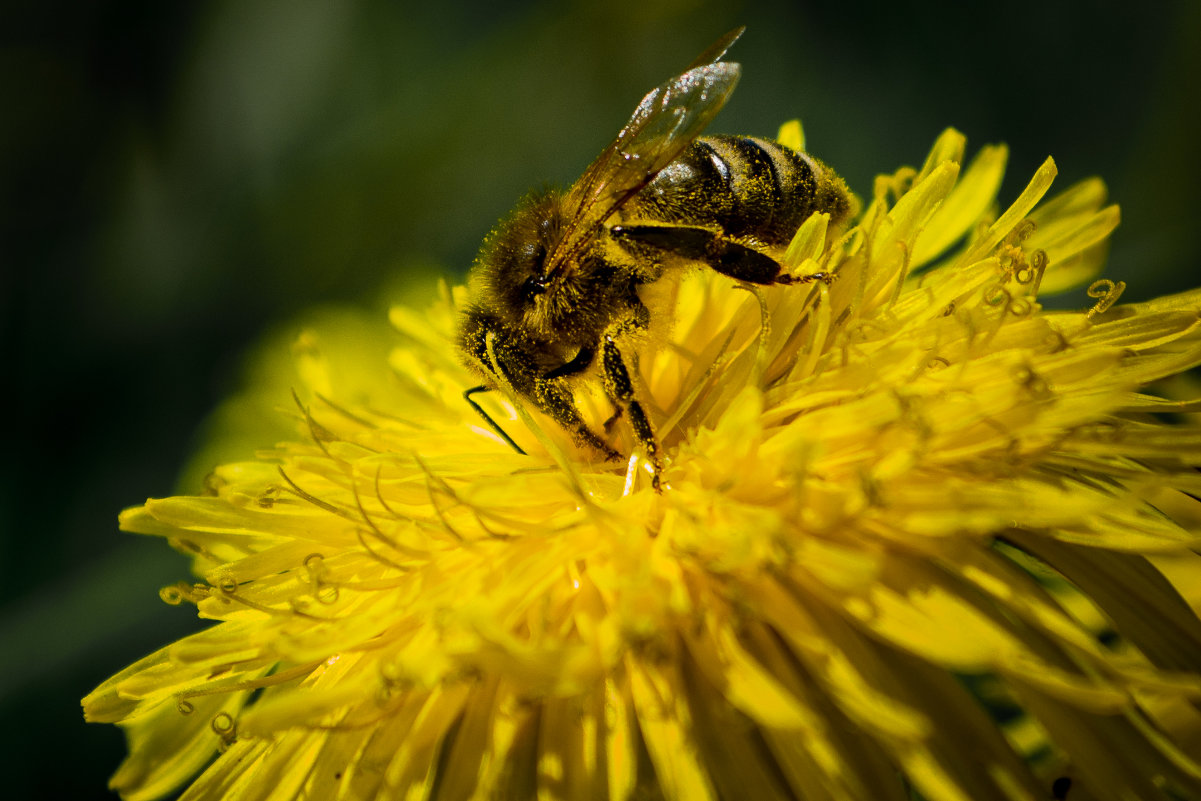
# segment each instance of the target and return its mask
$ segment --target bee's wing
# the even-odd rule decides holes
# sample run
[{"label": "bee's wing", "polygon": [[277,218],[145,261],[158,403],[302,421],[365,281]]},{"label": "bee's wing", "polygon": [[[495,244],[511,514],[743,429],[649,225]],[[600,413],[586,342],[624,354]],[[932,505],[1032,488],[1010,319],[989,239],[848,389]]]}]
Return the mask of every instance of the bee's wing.
[{"label": "bee's wing", "polygon": [[708,59],[648,93],[639,104],[628,123],[568,192],[569,219],[558,245],[547,259],[549,277],[568,268],[580,250],[608,217],[645,186],[683,151],[707,126],[729,98],[741,73],[737,63],[716,62],[741,33],[739,29],[728,34],[708,49],[698,60]]},{"label": "bee's wing", "polygon": [[685,71],[689,70],[719,61],[729,49],[741,36],[745,31],[745,26],[741,26],[732,30],[719,39],[697,57],[693,62],[689,64]]}]

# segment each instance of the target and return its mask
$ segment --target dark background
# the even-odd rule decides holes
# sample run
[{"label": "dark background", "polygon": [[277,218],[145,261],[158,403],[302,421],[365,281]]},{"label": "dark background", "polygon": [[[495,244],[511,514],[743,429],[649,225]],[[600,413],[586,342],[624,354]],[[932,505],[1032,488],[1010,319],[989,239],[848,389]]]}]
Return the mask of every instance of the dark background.
[{"label": "dark background", "polygon": [[193,610],[162,605],[156,589],[186,576],[186,562],[161,543],[116,531],[119,509],[172,491],[209,411],[238,385],[241,354],[266,331],[314,304],[355,303],[382,315],[388,300],[464,271],[484,233],[524,190],[542,180],[569,183],[614,135],[644,92],[678,72],[716,37],[742,22],[750,28],[730,56],[744,65],[743,81],[713,130],[771,135],[789,117],[803,118],[810,149],[839,170],[859,194],[869,193],[873,174],[920,162],[939,131],[952,124],[969,136],[969,146],[1007,140],[1012,152],[1004,199],[1012,199],[1047,154],[1057,157],[1061,188],[1087,175],[1102,174],[1123,210],[1108,273],[1130,282],[1127,298],[1144,298],[1198,283],[1193,206],[1201,173],[1198,155],[1201,5],[1191,2],[1034,2],[997,6],[937,0],[923,3],[724,3],[684,0],[405,3],[359,0],[336,3],[289,0],[52,2],[27,0],[0,9],[0,294],[5,456],[0,477],[0,716],[6,797],[98,799],[125,749],[117,728],[83,724],[77,699],[122,666],[198,626]]}]

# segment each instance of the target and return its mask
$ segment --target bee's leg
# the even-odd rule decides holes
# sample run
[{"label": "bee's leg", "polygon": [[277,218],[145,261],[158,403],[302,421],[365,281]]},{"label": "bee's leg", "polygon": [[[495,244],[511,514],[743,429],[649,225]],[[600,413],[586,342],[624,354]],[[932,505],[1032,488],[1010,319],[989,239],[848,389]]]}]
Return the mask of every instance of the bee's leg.
[{"label": "bee's leg", "polygon": [[589,428],[580,415],[570,392],[561,378],[583,372],[595,359],[595,348],[586,345],[571,360],[535,379],[535,397],[540,408],[573,434],[576,440],[601,452],[609,459],[621,458],[619,454]]},{"label": "bee's leg", "polygon": [[786,273],[782,273],[776,277],[774,283],[787,285],[811,283],[819,280],[828,286],[832,284],[835,276],[831,273],[820,271],[818,272],[799,276]]},{"label": "bee's leg", "polygon": [[784,272],[784,265],[764,253],[734,241],[711,229],[694,226],[665,225],[629,225],[610,228],[611,232],[617,239],[641,243],[685,258],[704,262],[718,272],[742,281],[762,285],[807,283],[818,280],[829,282],[832,278],[829,274],[820,273],[804,276],[795,276]]},{"label": "bee's leg", "polygon": [[580,414],[570,390],[562,379],[548,374],[534,380],[533,397],[539,409],[553,418],[558,424],[571,433],[577,442],[591,447],[605,455],[607,460],[617,459],[622,456],[591,430]]},{"label": "bee's leg", "polygon": [[661,491],[660,477],[663,467],[658,441],[643,407],[636,397],[630,375],[615,340],[615,330],[605,334],[602,342],[601,359],[606,391],[628,418],[636,438],[643,449],[652,469],[652,488],[657,492]]}]

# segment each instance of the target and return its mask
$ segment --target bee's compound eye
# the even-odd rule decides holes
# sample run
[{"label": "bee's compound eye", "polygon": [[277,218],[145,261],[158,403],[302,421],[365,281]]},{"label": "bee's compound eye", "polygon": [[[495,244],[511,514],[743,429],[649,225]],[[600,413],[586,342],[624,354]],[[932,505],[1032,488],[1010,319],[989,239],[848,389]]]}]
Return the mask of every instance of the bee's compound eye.
[{"label": "bee's compound eye", "polygon": [[528,302],[532,301],[535,296],[545,293],[547,288],[546,279],[542,276],[534,276],[526,279],[522,286],[522,290],[525,300]]}]

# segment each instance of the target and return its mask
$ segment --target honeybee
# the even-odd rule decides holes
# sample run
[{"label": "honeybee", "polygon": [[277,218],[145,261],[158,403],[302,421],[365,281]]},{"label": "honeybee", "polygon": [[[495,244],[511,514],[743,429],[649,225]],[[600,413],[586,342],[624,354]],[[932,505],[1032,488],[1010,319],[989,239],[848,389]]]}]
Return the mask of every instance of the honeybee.
[{"label": "honeybee", "polygon": [[622,348],[648,327],[652,315],[640,294],[644,287],[698,264],[753,285],[792,284],[830,279],[824,274],[795,276],[785,272],[778,258],[800,225],[815,212],[828,212],[834,225],[849,217],[851,202],[843,181],[816,158],[755,136],[700,136],[731,95],[741,73],[739,64],[720,60],[744,31],[740,27],[718,40],[680,74],[648,93],[613,141],[569,189],[531,192],[487,237],[472,268],[469,284],[471,299],[459,322],[458,348],[486,383],[465,392],[466,401],[518,452],[524,452],[470,396],[496,387],[500,379],[572,434],[576,441],[613,460],[622,456],[585,422],[573,397],[571,381],[598,360],[606,394],[629,423],[651,469],[653,487],[659,492],[663,458],[653,426],[637,396]]}]

